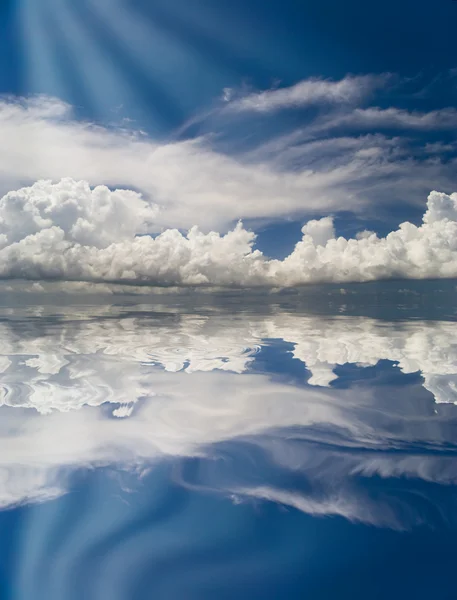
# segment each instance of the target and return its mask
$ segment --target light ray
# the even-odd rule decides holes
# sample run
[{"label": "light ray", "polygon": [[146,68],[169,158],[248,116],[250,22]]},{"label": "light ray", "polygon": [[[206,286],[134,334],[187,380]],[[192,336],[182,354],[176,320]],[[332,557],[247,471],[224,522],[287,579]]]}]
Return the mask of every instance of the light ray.
[{"label": "light ray", "polygon": [[46,0],[39,2],[32,0],[21,0],[18,11],[22,33],[25,64],[25,71],[24,76],[27,90],[31,93],[45,93],[65,98],[64,82],[59,74],[60,69],[56,53],[52,51],[50,31],[46,24],[44,11]]}]

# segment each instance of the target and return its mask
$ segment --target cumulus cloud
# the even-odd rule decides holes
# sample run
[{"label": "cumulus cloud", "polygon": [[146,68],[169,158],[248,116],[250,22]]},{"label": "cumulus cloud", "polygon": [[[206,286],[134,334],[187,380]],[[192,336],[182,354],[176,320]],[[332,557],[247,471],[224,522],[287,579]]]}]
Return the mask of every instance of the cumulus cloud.
[{"label": "cumulus cloud", "polygon": [[331,216],[309,221],[302,228],[303,238],[283,261],[270,259],[254,248],[256,234],[245,229],[241,223],[224,235],[214,232],[205,234],[195,226],[185,234],[175,229],[169,229],[154,237],[142,234],[154,228],[155,207],[145,203],[139,194],[128,190],[110,190],[102,185],[91,190],[88,183],[65,179],[57,183],[41,181],[28,188],[9,193],[0,200],[0,278],[42,279],[133,284],[187,286],[258,286],[285,287],[317,282],[368,281],[395,277],[412,278],[457,277],[457,194],[431,193],[428,198],[427,208],[420,227],[406,221],[383,239],[368,231],[352,239],[336,237]]},{"label": "cumulus cloud", "polygon": [[10,245],[46,229],[56,227],[65,232],[65,239],[74,244],[103,248],[115,242],[132,239],[136,234],[146,233],[153,223],[156,211],[144,201],[138,193],[126,190],[110,191],[106,186],[99,186],[92,190],[86,181],[61,180],[60,184],[54,185],[47,181],[38,182],[31,187],[8,193],[0,200],[0,236],[4,246]]}]

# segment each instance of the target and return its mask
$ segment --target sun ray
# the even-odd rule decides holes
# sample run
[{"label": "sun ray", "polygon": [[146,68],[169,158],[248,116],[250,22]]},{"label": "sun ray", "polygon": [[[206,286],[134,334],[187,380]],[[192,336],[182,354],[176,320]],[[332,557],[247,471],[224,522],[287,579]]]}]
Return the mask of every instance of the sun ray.
[{"label": "sun ray", "polygon": [[29,93],[46,93],[60,97],[64,96],[64,83],[59,75],[59,65],[58,56],[52,49],[52,37],[45,20],[45,10],[48,0],[37,2],[33,0],[21,0],[19,6],[18,13],[22,35],[25,68],[24,77],[26,88]]},{"label": "sun ray", "polygon": [[[182,115],[178,105],[178,97],[170,93],[170,87],[168,81],[164,81],[164,73],[158,73],[145,64],[140,55],[131,50],[135,37],[135,32],[130,30],[127,24],[126,13],[121,10],[122,6],[115,2],[111,3],[109,10],[101,11],[100,5],[82,0],[81,2],[71,4],[71,10],[73,18],[93,39],[97,39],[101,51],[117,68],[118,72],[124,83],[135,95],[136,112],[140,113],[143,122],[146,119],[152,120],[156,128],[162,121],[166,127],[182,121]],[[153,36],[149,35],[149,47]],[[173,78],[174,71],[169,72]]]}]

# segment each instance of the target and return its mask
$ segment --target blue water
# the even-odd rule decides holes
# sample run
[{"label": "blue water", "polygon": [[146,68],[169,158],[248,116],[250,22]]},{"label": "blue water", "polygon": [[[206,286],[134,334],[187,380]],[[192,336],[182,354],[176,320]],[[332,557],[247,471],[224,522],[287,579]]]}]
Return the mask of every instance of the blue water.
[{"label": "blue water", "polygon": [[291,294],[237,293],[94,297],[2,297],[0,311],[0,599],[17,600],[96,600],[252,598],[455,598],[454,567],[457,557],[457,359],[456,288],[454,282],[397,283],[379,285],[311,288]]}]

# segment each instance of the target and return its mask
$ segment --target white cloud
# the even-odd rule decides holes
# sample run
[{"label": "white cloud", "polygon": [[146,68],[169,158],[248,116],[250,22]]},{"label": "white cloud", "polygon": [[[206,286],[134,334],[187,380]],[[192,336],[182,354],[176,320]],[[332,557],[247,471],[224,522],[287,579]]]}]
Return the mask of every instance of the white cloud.
[{"label": "white cloud", "polygon": [[65,232],[65,237],[70,243],[103,248],[112,243],[131,239],[137,234],[146,233],[153,224],[157,212],[143,200],[138,193],[126,190],[110,191],[106,186],[99,186],[92,190],[86,182],[67,179],[54,186],[48,181],[37,182],[31,187],[8,193],[0,200],[0,237],[3,247],[10,245],[46,229],[57,227]]},{"label": "white cloud", "polygon": [[135,237],[135,233],[143,233],[154,228],[155,208],[145,203],[137,192],[117,190],[113,192],[104,187],[90,189],[87,183],[66,179],[54,184],[49,181],[41,181],[28,188],[9,193],[0,200],[0,278],[44,279],[135,284],[187,286],[203,285],[224,286],[259,286],[284,287],[316,282],[368,281],[395,277],[414,278],[457,277],[457,196],[434,192],[429,195],[422,225],[416,226],[406,221],[384,238],[366,232],[355,239],[336,238],[331,217],[310,221],[302,227],[303,237],[291,254],[281,261],[266,258],[262,253],[254,249],[255,235],[239,224],[225,235],[213,232],[205,234],[195,227],[185,234],[171,228],[154,238],[147,236]]},{"label": "white cloud", "polygon": [[[288,108],[297,108],[311,105],[356,103],[365,98],[377,88],[385,85],[388,79],[388,75],[373,76],[366,75],[364,76],[349,76],[337,81],[326,79],[313,78],[301,81],[293,86],[253,93],[231,101],[228,108],[236,112],[249,111],[266,113]],[[225,93],[224,99],[229,102],[232,98]]]},{"label": "white cloud", "polygon": [[[335,116],[331,116],[328,120],[324,119],[321,125],[322,128],[327,130],[336,127],[353,127],[374,130],[381,128],[395,128],[439,131],[440,130],[455,130],[457,123],[457,110],[453,108],[446,108],[429,112],[411,111],[390,107],[386,109],[382,109],[378,107],[371,107],[367,108],[355,108],[350,112]],[[436,152],[438,148],[436,145],[431,151]],[[447,150],[444,146],[440,151]]]},{"label": "white cloud", "polygon": [[343,199],[337,188],[345,181],[354,179],[355,168],[350,166],[329,173],[278,169],[262,160],[248,162],[244,157],[229,156],[212,149],[209,139],[197,139],[159,144],[144,136],[117,129],[109,129],[71,120],[70,108],[54,100],[44,99],[19,102],[0,101],[0,137],[9,143],[0,147],[0,193],[5,193],[22,185],[44,179],[59,180],[64,177],[87,181],[93,186],[103,184],[112,187],[124,186],[131,189],[142,191],[146,200],[160,208],[156,221],[156,230],[160,231],[163,226],[187,228],[197,224],[204,229],[211,227],[224,227],[240,218],[274,218],[281,215],[321,210],[324,205],[336,209]]},{"label": "white cloud", "polygon": [[335,231],[332,217],[325,217],[318,220],[312,220],[305,224],[302,229],[303,234],[310,237],[313,242],[316,246],[325,246],[328,241],[335,238]]},{"label": "white cloud", "polygon": [[328,491],[320,497],[309,493],[301,493],[291,490],[278,489],[267,486],[235,489],[234,493],[244,496],[270,501],[294,508],[302,512],[318,517],[340,516],[354,522],[360,522],[380,527],[386,527],[401,530],[406,526],[394,509],[384,498],[374,501],[360,490],[350,490]]},{"label": "white cloud", "polygon": [[[74,120],[70,107],[54,99],[40,97],[20,100],[4,99],[0,101],[0,138],[9,142],[0,146],[0,195],[44,179],[58,181],[63,178],[87,181],[92,187],[104,185],[114,188],[121,187],[142,192],[144,200],[156,209],[155,232],[167,227],[189,228],[196,224],[204,231],[214,228],[224,231],[239,219],[271,219],[349,210],[360,212],[374,204],[396,201],[417,203],[420,197],[433,187],[447,189],[455,179],[454,165],[414,158],[406,141],[390,140],[381,136],[319,139],[321,121],[312,122],[290,137],[281,128],[279,137],[259,140],[248,152],[244,144],[233,154],[225,154],[216,134],[227,130],[232,138],[239,135],[230,120],[230,115],[222,110],[216,129],[211,128],[207,136],[183,141],[157,142],[144,135],[113,127],[102,127]],[[249,133],[250,123],[242,131]]]}]

